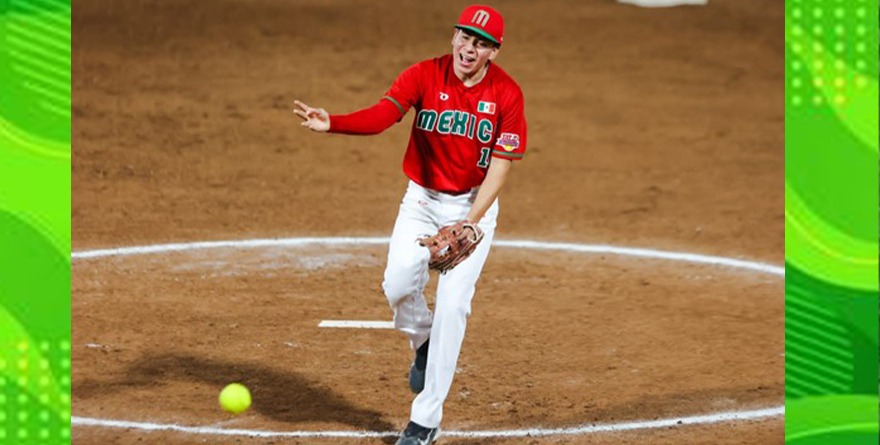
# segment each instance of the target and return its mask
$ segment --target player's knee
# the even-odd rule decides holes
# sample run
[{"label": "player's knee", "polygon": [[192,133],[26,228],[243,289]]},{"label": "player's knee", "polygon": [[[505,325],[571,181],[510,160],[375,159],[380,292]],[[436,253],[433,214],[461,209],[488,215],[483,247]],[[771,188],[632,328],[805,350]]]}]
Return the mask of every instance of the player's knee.
[{"label": "player's knee", "polygon": [[463,302],[458,304],[453,307],[453,311],[454,311],[456,316],[466,318],[470,316],[471,312],[471,304]]},{"label": "player's knee", "polygon": [[386,272],[385,279],[382,283],[382,289],[385,293],[385,297],[392,306],[396,306],[399,301],[407,297],[417,294],[419,291],[419,278],[418,274],[404,269],[393,272]]},{"label": "player's knee", "polygon": [[390,279],[386,278],[382,285],[384,293],[390,305],[395,306],[403,299],[413,294],[415,290],[415,286],[406,283],[398,279]]},{"label": "player's knee", "polygon": [[391,305],[394,306],[403,298],[414,295],[420,292],[419,286],[424,272],[423,267],[414,262],[407,264],[403,264],[389,265],[388,269],[386,270],[382,286],[386,297]]},{"label": "player's knee", "polygon": [[457,318],[465,318],[469,317],[471,310],[470,298],[454,298],[437,307],[437,309],[446,313],[443,314]]}]

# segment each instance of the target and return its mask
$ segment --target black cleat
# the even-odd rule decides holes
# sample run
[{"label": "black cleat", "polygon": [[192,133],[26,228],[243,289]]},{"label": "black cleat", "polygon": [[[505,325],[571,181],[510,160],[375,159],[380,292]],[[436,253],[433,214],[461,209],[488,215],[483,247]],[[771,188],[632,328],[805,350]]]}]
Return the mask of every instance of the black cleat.
[{"label": "black cleat", "polygon": [[428,354],[429,340],[427,340],[424,344],[417,349],[415,357],[409,373],[409,382],[410,388],[413,393],[418,394],[424,389],[425,383],[425,374]]},{"label": "black cleat", "polygon": [[396,445],[429,445],[435,442],[439,435],[440,429],[439,428],[425,428],[411,421],[410,421],[405,430],[401,433],[400,437],[396,443]]}]

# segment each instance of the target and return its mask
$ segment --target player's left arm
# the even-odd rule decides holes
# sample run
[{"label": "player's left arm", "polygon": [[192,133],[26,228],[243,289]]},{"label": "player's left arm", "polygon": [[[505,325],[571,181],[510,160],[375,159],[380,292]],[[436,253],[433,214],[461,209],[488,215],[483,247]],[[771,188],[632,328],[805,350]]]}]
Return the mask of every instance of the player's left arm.
[{"label": "player's left arm", "polygon": [[513,161],[522,159],[526,149],[527,128],[524,113],[524,98],[521,90],[517,87],[509,89],[507,95],[502,98],[501,104],[500,125],[495,145],[492,151],[492,158],[485,178],[478,192],[473,205],[467,216],[468,220],[478,223],[495,200],[500,192],[512,167]]},{"label": "player's left arm", "polygon": [[512,167],[512,160],[506,159],[496,157],[492,159],[487,171],[487,174],[467,215],[466,219],[474,223],[478,223],[489,209],[499,194]]}]

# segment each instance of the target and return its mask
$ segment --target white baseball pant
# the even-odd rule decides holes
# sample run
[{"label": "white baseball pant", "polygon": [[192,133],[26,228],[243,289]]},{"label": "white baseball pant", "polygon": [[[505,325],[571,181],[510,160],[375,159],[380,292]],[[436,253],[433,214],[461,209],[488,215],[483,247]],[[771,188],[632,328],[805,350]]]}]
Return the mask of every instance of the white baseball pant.
[{"label": "white baseball pant", "polygon": [[428,264],[430,254],[427,248],[419,245],[417,239],[435,234],[440,227],[465,219],[476,196],[477,188],[460,195],[445,194],[422,187],[411,181],[402,201],[390,242],[387,265],[384,276],[383,289],[394,314],[394,326],[409,337],[411,349],[415,350],[430,338],[424,390],[412,402],[411,420],[424,427],[435,428],[439,426],[442,418],[443,403],[451,387],[466,328],[476,284],[490,249],[496,223],[498,204],[497,199],[478,224],[484,233],[484,238],[471,256],[454,268],[439,277],[433,316],[427,305],[423,291],[429,279]]}]

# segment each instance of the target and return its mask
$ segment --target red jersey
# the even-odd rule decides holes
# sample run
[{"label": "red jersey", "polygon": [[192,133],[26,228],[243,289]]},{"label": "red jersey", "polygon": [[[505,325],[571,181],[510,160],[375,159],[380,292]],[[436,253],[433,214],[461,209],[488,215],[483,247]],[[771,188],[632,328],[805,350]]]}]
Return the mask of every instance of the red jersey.
[{"label": "red jersey", "polygon": [[490,64],[484,78],[477,84],[468,88],[453,72],[453,60],[450,54],[421,62],[408,68],[397,78],[384,97],[398,108],[402,117],[412,106],[417,110],[403,164],[403,170],[408,177],[421,186],[448,193],[463,192],[481,184],[485,178],[491,157],[517,160],[523,157],[526,147],[527,132],[522,91],[516,82],[496,64]]}]

